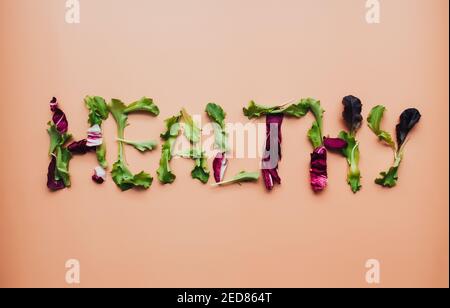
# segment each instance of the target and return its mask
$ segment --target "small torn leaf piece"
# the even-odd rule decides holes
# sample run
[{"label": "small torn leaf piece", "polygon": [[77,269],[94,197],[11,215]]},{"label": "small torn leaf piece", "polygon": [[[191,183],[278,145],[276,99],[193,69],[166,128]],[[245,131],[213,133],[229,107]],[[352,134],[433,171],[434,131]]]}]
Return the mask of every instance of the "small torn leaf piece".
[{"label": "small torn leaf piece", "polygon": [[140,112],[142,111],[147,112],[155,116],[159,115],[160,111],[157,105],[153,103],[153,99],[145,97],[144,97],[140,99],[140,100],[130,104],[124,111],[125,114],[129,114],[135,112]]},{"label": "small torn leaf piece", "polygon": [[152,140],[146,141],[132,141],[121,139],[116,139],[119,141],[132,146],[136,149],[141,152],[151,151],[155,149],[157,146],[157,142]]},{"label": "small torn leaf piece", "polygon": [[216,182],[217,183],[222,182],[228,165],[228,160],[226,157],[225,153],[218,153],[213,161],[213,166],[214,178]]},{"label": "small torn leaf piece", "polygon": [[87,130],[87,146],[91,147],[95,147],[100,146],[103,142],[102,130],[98,124],[96,124]]},{"label": "small torn leaf piece", "polygon": [[401,114],[399,123],[396,127],[396,133],[398,146],[400,149],[404,143],[409,133],[420,120],[421,116],[420,112],[416,109],[414,108],[410,108],[406,110]]},{"label": "small torn leaf piece", "polygon": [[324,141],[323,143],[327,150],[334,151],[338,151],[342,150],[348,146],[346,145],[348,145],[346,140],[339,138],[334,138],[324,137]]},{"label": "small torn leaf piece", "polygon": [[233,184],[239,183],[238,184],[246,182],[253,182],[258,181],[259,177],[260,176],[258,172],[248,172],[242,171],[231,179],[221,182],[212,185],[215,186],[221,186]]},{"label": "small torn leaf piece", "polygon": [[181,153],[178,153],[178,156],[195,160],[195,164],[194,168],[191,173],[191,177],[194,179],[198,179],[200,181],[204,184],[208,182],[210,175],[210,174],[207,163],[207,158],[205,152],[201,150],[201,149],[197,147]]},{"label": "small torn leaf piece", "polygon": [[99,166],[94,169],[94,175],[92,176],[92,180],[98,184],[102,184],[105,182],[106,178],[106,173],[105,169],[100,166]]},{"label": "small torn leaf piece", "polygon": [[362,110],[362,104],[360,99],[352,95],[350,95],[343,98],[343,102],[342,102],[344,106],[343,117],[348,127],[349,131],[353,133],[361,127],[362,122],[363,118],[361,114]]},{"label": "small torn leaf piece", "polygon": [[319,192],[325,189],[327,185],[328,180],[327,169],[327,151],[325,147],[321,146],[321,147],[315,149],[311,156],[310,180],[311,186],[314,192]]}]

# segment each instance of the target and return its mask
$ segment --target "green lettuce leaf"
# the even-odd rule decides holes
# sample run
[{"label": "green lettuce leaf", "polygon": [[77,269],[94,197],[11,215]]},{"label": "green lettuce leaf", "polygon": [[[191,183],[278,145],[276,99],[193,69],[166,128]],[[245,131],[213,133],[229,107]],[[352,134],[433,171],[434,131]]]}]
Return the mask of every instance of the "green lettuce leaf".
[{"label": "green lettuce leaf", "polygon": [[206,110],[205,110],[209,117],[216,125],[214,125],[215,139],[215,144],[218,149],[223,153],[229,151],[228,140],[228,135],[225,128],[226,127],[225,120],[226,114],[222,108],[222,107],[214,103],[210,103],[206,106]]},{"label": "green lettuce leaf", "polygon": [[56,170],[55,179],[58,180],[62,180],[64,183],[65,187],[70,187],[71,185],[70,177],[69,172],[69,163],[72,157],[72,155],[69,150],[60,146],[59,145],[56,149]]},{"label": "green lettuce leaf", "polygon": [[171,138],[177,138],[179,134],[180,128],[179,122],[181,118],[181,115],[177,115],[165,120],[166,129],[166,133],[161,134],[161,138],[164,140],[168,140]]},{"label": "green lettuce leaf", "polygon": [[310,130],[308,132],[308,137],[310,141],[314,148],[315,149],[321,146],[323,142],[323,137],[322,139],[321,131],[317,122],[315,121],[312,126]]},{"label": "green lettuce leaf", "polygon": [[296,104],[274,106],[270,107],[256,104],[254,101],[251,101],[248,106],[248,107],[243,109],[244,115],[250,119],[258,118],[262,116],[268,115],[281,114],[288,116],[299,118],[307,114],[310,108],[309,101],[302,100]]},{"label": "green lettuce leaf", "polygon": [[130,104],[124,111],[124,113],[129,114],[135,112],[141,112],[141,111],[145,112],[149,112],[151,114],[155,116],[159,115],[160,111],[157,105],[155,104],[154,103],[152,99],[145,97],[144,97],[140,99],[140,100]]},{"label": "green lettuce leaf", "polygon": [[97,160],[100,165],[103,169],[107,169],[108,167],[108,163],[106,159],[106,144],[103,142],[101,145],[96,148],[96,152]]},{"label": "green lettuce leaf", "polygon": [[200,128],[196,125],[191,115],[187,113],[187,111],[183,108],[181,112],[181,116],[185,125],[185,129],[184,132],[186,137],[191,143],[195,144],[199,142],[201,136],[201,132]]},{"label": "green lettuce leaf", "polygon": [[89,111],[89,117],[88,121],[91,126],[97,125],[101,126],[103,121],[107,119],[109,115],[108,107],[106,102],[102,97],[94,96],[86,96],[84,100],[85,104]]},{"label": "green lettuce leaf", "polygon": [[122,141],[124,138],[124,131],[127,125],[128,115],[126,114],[136,111],[149,111],[152,115],[157,115],[149,110],[145,110],[145,106],[150,103],[141,101],[131,104],[132,108],[127,107],[121,100],[113,99],[108,107],[108,108],[116,122],[118,131],[118,144],[119,148],[118,155],[118,160],[113,164],[112,177],[117,186],[123,191],[125,191],[134,188],[141,188],[146,189],[150,187],[154,179],[148,174],[142,171],[138,174],[134,175],[127,169],[124,153],[124,146]]},{"label": "green lettuce leaf", "polygon": [[347,181],[351,188],[354,193],[358,192],[362,188],[361,181],[361,173],[359,169],[360,152],[358,143],[353,135],[347,132],[343,131],[339,133],[339,137],[347,142],[347,147],[342,150],[342,154],[346,157],[349,167],[349,169],[347,177]]},{"label": "green lettuce leaf", "polygon": [[181,157],[193,159],[195,162],[194,168],[191,173],[192,178],[200,180],[204,184],[208,182],[210,176],[210,172],[208,167],[206,154],[200,148],[196,147],[186,151],[176,154]]},{"label": "green lettuce leaf", "polygon": [[375,179],[375,183],[384,187],[391,188],[396,186],[397,185],[398,175],[399,166],[395,166],[397,167],[392,167],[386,172],[381,172],[380,175],[382,177]]},{"label": "green lettuce leaf", "polygon": [[387,109],[383,106],[379,105],[372,109],[369,115],[367,120],[368,124],[369,127],[372,131],[380,140],[384,142],[388,145],[395,151],[396,151],[396,147],[395,142],[390,134],[380,128],[382,119],[385,111]]},{"label": "green lettuce leaf", "polygon": [[152,140],[146,141],[132,141],[121,139],[116,139],[119,141],[132,146],[138,150],[138,151],[143,152],[150,151],[154,150],[157,146],[157,142]]},{"label": "green lettuce leaf", "polygon": [[170,168],[170,162],[172,159],[172,153],[171,155],[173,145],[176,139],[177,138],[168,138],[170,139],[166,140],[162,147],[162,153],[160,161],[158,171],[157,169],[158,179],[162,184],[170,184],[174,182],[176,178],[175,174],[173,174]]},{"label": "green lettuce leaf", "polygon": [[259,172],[248,172],[242,171],[234,177],[232,179],[224,181],[219,183],[213,184],[213,186],[220,186],[238,183],[249,182],[253,182],[258,180],[260,175]]},{"label": "green lettuce leaf", "polygon": [[122,191],[126,191],[135,188],[139,188],[148,189],[151,185],[154,179],[150,175],[144,172],[141,172],[135,175],[130,172],[123,160],[118,160],[113,166],[112,172],[111,172],[113,180],[116,184]]},{"label": "green lettuce leaf", "polygon": [[56,148],[59,147],[63,146],[66,142],[70,140],[72,137],[71,135],[66,133],[64,134],[60,134],[57,129],[55,125],[51,122],[48,122],[49,127],[47,130],[48,133],[50,138],[49,155],[50,155],[55,152]]}]

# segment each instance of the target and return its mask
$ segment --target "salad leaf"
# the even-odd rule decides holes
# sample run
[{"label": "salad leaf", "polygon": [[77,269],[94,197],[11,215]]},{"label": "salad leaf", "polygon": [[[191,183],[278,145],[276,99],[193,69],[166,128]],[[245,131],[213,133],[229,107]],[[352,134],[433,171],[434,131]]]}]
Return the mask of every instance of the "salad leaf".
[{"label": "salad leaf", "polygon": [[323,143],[322,137],[321,135],[321,131],[317,122],[314,122],[311,128],[308,132],[308,137],[314,149],[320,147]]},{"label": "salad leaf", "polygon": [[71,135],[66,133],[62,134],[57,130],[56,125],[50,122],[48,122],[49,128],[47,129],[50,139],[49,155],[53,153],[57,147],[62,146],[73,137]]},{"label": "salad leaf", "polygon": [[316,148],[312,154],[311,153],[311,157],[310,180],[311,186],[314,192],[318,192],[322,191],[326,188],[328,180],[327,167],[327,149],[323,146],[319,146],[321,147]]},{"label": "salad leaf", "polygon": [[171,138],[176,138],[179,136],[179,132],[180,128],[179,122],[181,118],[181,115],[177,115],[165,120],[166,130],[166,132],[160,135],[163,140],[168,140]]},{"label": "salad leaf", "polygon": [[284,115],[298,118],[302,117],[308,113],[310,106],[308,100],[302,100],[296,104],[292,104],[288,106],[286,105],[282,105],[270,107],[265,106],[256,104],[253,100],[250,102],[248,107],[243,109],[244,115],[250,119],[258,118],[262,116],[269,115],[283,114]]},{"label": "salad leaf", "polygon": [[155,104],[154,103],[152,99],[145,97],[144,97],[140,99],[140,100],[130,104],[124,111],[125,114],[129,114],[134,112],[138,112],[142,111],[147,112],[155,116],[159,115],[160,111],[157,105]]},{"label": "salad leaf", "polygon": [[347,141],[341,138],[333,138],[325,137],[323,142],[325,147],[327,148],[327,150],[335,151],[342,150],[346,148],[348,144]]},{"label": "salad leaf", "polygon": [[199,142],[200,141],[201,131],[194,121],[191,115],[190,116],[184,108],[183,108],[181,112],[181,116],[185,125],[184,128],[184,133],[186,137],[191,143],[195,144]]},{"label": "salad leaf", "polygon": [[232,179],[214,184],[212,185],[215,186],[220,186],[238,183],[249,182],[253,182],[258,180],[259,178],[259,173],[257,172],[248,172],[242,171],[232,178]]},{"label": "salad leaf", "polygon": [[394,162],[387,172],[381,172],[380,177],[375,180],[375,183],[384,187],[391,188],[397,186],[399,168],[404,155],[406,138],[414,126],[419,122],[421,115],[417,109],[413,108],[406,109],[401,115],[397,127],[396,125],[397,141],[397,146],[389,133],[385,132],[380,129],[380,124],[386,108],[380,105],[373,108],[368,118],[368,124],[371,130],[378,136],[380,140],[389,144],[394,153]]},{"label": "salad leaf", "polygon": [[146,141],[131,141],[118,138],[117,140],[132,146],[141,152],[151,151],[155,149],[157,146],[157,142],[152,140]]},{"label": "salad leaf", "polygon": [[108,163],[106,159],[106,147],[105,143],[102,143],[100,146],[96,147],[96,152],[97,160],[100,165],[103,169],[107,169],[108,167]]},{"label": "salad leaf", "polygon": [[396,132],[398,147],[401,147],[404,143],[409,133],[420,120],[421,116],[420,112],[416,109],[414,108],[410,108],[406,110],[401,114],[399,123],[396,127]]},{"label": "salad leaf", "polygon": [[151,186],[153,179],[150,175],[142,171],[138,174],[134,175],[130,172],[123,160],[118,160],[113,166],[112,172],[111,172],[113,180],[116,184],[122,191],[126,191],[136,187],[136,188],[140,188],[147,189]]},{"label": "salad leaf", "polygon": [[55,191],[60,190],[65,188],[65,185],[62,179],[56,179],[56,157],[52,155],[52,158],[48,168],[47,181],[47,186],[51,191]]},{"label": "salad leaf", "polygon": [[157,171],[159,181],[163,184],[170,184],[174,182],[176,178],[176,175],[172,173],[171,169],[170,168],[170,161],[172,160],[172,156],[171,152],[172,150],[173,144],[176,140],[174,138],[170,138],[163,144],[162,149],[162,153],[160,161],[158,170]]},{"label": "salad leaf", "polygon": [[67,149],[73,154],[82,154],[82,155],[94,150],[95,150],[95,148],[87,146],[87,140],[85,139],[82,140],[73,142],[72,143],[68,145]]},{"label": "salad leaf", "polygon": [[88,121],[91,126],[97,125],[101,126],[104,120],[105,120],[109,117],[109,113],[107,104],[104,98],[97,96],[86,96],[84,100],[86,106],[89,111],[89,116]]},{"label": "salad leaf", "polygon": [[113,180],[120,189],[124,191],[134,188],[141,188],[146,189],[150,187],[154,179],[148,174],[144,172],[141,172],[135,175],[132,174],[127,167],[124,154],[124,148],[122,140],[124,140],[124,131],[127,125],[128,115],[129,113],[137,111],[147,111],[151,114],[156,115],[151,111],[147,110],[138,104],[134,103],[132,108],[127,107],[121,100],[113,99],[108,107],[108,108],[116,122],[118,130],[118,143],[119,147],[118,160],[113,164],[112,175]]},{"label": "salad leaf", "polygon": [[225,124],[225,120],[226,114],[222,108],[222,107],[214,103],[209,103],[206,107],[206,112],[211,120],[215,123],[214,129],[215,135],[215,144],[218,149],[223,153],[228,152],[228,137],[227,133],[225,129],[226,125]]},{"label": "salad leaf", "polygon": [[363,118],[361,114],[362,110],[362,104],[360,99],[354,96],[350,95],[343,98],[344,111],[343,112],[343,117],[348,127],[349,131],[353,134],[356,130],[360,128],[362,123]]},{"label": "salad leaf", "polygon": [[275,184],[281,184],[281,179],[278,173],[279,162],[282,157],[281,147],[282,139],[282,131],[281,133],[282,123],[284,118],[284,114],[268,114],[266,117],[266,139],[265,152],[264,156],[262,160],[262,173],[264,180],[265,185],[267,190],[272,190]]},{"label": "salad leaf", "polygon": [[208,103],[205,110],[211,120],[220,125],[220,126],[223,130],[225,127],[225,122],[226,114],[221,106],[218,105],[214,103]]},{"label": "salad leaf", "polygon": [[62,180],[65,186],[66,187],[70,187],[71,185],[70,177],[68,169],[69,167],[69,163],[72,157],[71,153],[65,148],[59,147],[57,147],[56,152],[56,172],[55,179],[58,180]]},{"label": "salad leaf", "polygon": [[106,178],[106,170],[100,166],[99,166],[94,169],[94,175],[92,176],[92,180],[98,184],[102,184],[105,182]]},{"label": "salad leaf", "polygon": [[228,160],[226,157],[225,153],[218,153],[213,161],[213,166],[214,178],[217,184],[218,183],[222,181],[223,181],[224,177],[228,164]]},{"label": "salad leaf", "polygon": [[207,158],[205,152],[200,149],[201,148],[195,147],[187,151],[180,153],[177,155],[183,157],[192,159],[196,162],[194,168],[191,173],[192,178],[200,180],[204,184],[208,182],[210,174],[207,164]]},{"label": "salad leaf", "polygon": [[389,133],[385,131],[380,128],[382,118],[386,109],[383,105],[378,105],[372,109],[367,119],[369,128],[373,131],[372,132],[376,134],[380,140],[384,142],[388,145],[394,150],[396,150],[396,146],[394,141],[392,137]]},{"label": "salad leaf", "polygon": [[342,149],[342,153],[344,157],[346,157],[349,167],[347,178],[347,182],[351,188],[354,193],[358,192],[362,188],[361,181],[361,173],[359,169],[359,165],[360,155],[359,145],[356,140],[354,136],[350,133],[343,131],[339,135],[340,138],[346,141],[347,145],[346,147]]},{"label": "salad leaf", "polygon": [[67,133],[68,129],[68,122],[66,116],[62,110],[58,108],[56,108],[55,112],[54,112],[52,120],[57,129],[57,131],[61,134]]}]

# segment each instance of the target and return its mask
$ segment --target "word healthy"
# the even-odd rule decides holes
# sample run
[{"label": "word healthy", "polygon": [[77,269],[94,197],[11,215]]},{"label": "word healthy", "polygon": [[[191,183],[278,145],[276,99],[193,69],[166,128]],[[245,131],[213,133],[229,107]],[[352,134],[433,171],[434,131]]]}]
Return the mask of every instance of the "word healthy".
[{"label": "word healthy", "polygon": [[[350,95],[343,98],[343,116],[347,129],[340,132],[336,138],[325,137],[323,131],[323,118],[324,110],[319,101],[312,98],[302,99],[295,103],[275,106],[261,106],[252,101],[242,111],[249,120],[264,117],[266,122],[265,145],[259,172],[243,171],[230,178],[225,178],[230,155],[229,134],[225,121],[226,113],[222,107],[214,103],[207,104],[205,112],[213,125],[215,156],[212,162],[212,169],[215,182],[214,186],[223,186],[238,183],[258,181],[261,175],[265,186],[269,191],[282,182],[277,168],[282,158],[282,124],[285,117],[299,119],[310,113],[314,120],[312,126],[307,135],[312,145],[312,151],[310,165],[310,185],[314,192],[323,191],[328,185],[327,162],[327,152],[340,153],[348,162],[347,184],[354,193],[361,191],[360,150],[357,134],[363,123],[361,99]],[[71,141],[72,137],[68,132],[68,121],[56,98],[51,99],[50,108],[53,114],[47,130],[50,138],[50,145],[49,149],[50,163],[48,168],[47,185],[51,192],[71,187],[69,164],[73,156],[91,153],[96,153],[98,164],[91,179],[98,184],[104,183],[109,165],[106,158],[106,146],[103,140],[102,124],[111,114],[116,123],[117,131],[118,157],[112,166],[111,175],[114,182],[123,192],[133,188],[147,189],[152,185],[153,177],[144,171],[134,175],[129,169],[124,154],[124,146],[130,146],[141,152],[151,151],[157,148],[158,142],[152,140],[144,141],[127,140],[124,136],[125,129],[128,125],[128,117],[135,113],[145,113],[156,118],[161,112],[152,99],[146,97],[127,105],[119,99],[112,99],[108,104],[103,97],[87,96],[84,101],[89,113],[88,119],[89,127],[86,138],[78,141]],[[179,113],[165,120],[166,131],[160,135],[162,142],[160,163],[156,172],[159,182],[163,184],[171,184],[177,179],[170,166],[171,161],[175,156],[193,160],[194,166],[190,176],[204,184],[208,183],[210,176],[208,157],[201,144],[202,129],[184,107]],[[420,112],[414,108],[406,109],[401,115],[397,126],[395,139],[386,131],[381,129],[381,123],[386,107],[379,105],[371,110],[367,119],[368,126],[378,139],[393,151],[393,164],[387,171],[381,172],[375,183],[384,187],[392,188],[397,185],[399,168],[403,158],[408,135],[421,118]],[[176,153],[173,146],[182,134],[189,142],[189,149]]]}]

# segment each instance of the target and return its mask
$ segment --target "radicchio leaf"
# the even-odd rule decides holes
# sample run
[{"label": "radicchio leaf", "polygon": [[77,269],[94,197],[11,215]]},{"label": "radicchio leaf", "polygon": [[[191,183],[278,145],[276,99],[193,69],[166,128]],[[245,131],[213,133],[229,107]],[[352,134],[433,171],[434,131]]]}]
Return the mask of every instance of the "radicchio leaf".
[{"label": "radicchio leaf", "polygon": [[267,190],[272,190],[275,184],[281,184],[281,179],[278,173],[278,164],[282,157],[281,149],[282,135],[281,129],[284,116],[280,114],[275,115],[266,115],[266,142],[265,155],[262,161],[262,173]]},{"label": "radicchio leaf", "polygon": [[343,139],[339,138],[331,138],[325,137],[324,140],[324,145],[328,150],[333,151],[337,151],[342,150],[346,148],[348,144],[346,143],[348,142]]},{"label": "radicchio leaf", "polygon": [[351,132],[355,132],[361,126],[363,118],[361,114],[362,110],[362,104],[360,99],[354,96],[350,95],[343,98],[343,102],[342,102],[344,106],[343,117],[348,127]]},{"label": "radicchio leaf", "polygon": [[50,102],[50,108],[53,113],[53,115],[52,119],[57,129],[57,130],[60,134],[64,134],[67,133],[68,129],[68,122],[66,117],[63,111],[58,107],[58,102],[57,100],[54,96]]},{"label": "radicchio leaf", "polygon": [[68,145],[67,149],[73,154],[85,154],[91,151],[95,150],[95,148],[87,146],[87,140],[85,139],[82,140],[73,142],[72,143]]},{"label": "radicchio leaf", "polygon": [[223,181],[226,169],[228,165],[228,161],[226,157],[225,153],[218,153],[213,161],[213,164],[214,178],[217,184]]},{"label": "radicchio leaf", "polygon": [[64,181],[61,179],[56,180],[56,157],[52,155],[52,158],[48,168],[47,182],[47,186],[50,190],[55,191],[64,189],[65,187]]},{"label": "radicchio leaf", "polygon": [[106,178],[106,171],[101,167],[99,166],[94,169],[94,175],[92,176],[92,180],[98,184],[102,184],[105,182]]},{"label": "radicchio leaf", "polygon": [[396,132],[397,138],[398,148],[402,148],[401,147],[405,141],[408,134],[419,121],[421,117],[421,116],[420,112],[416,109],[415,108],[411,108],[406,110],[401,114],[399,123],[396,127]]},{"label": "radicchio leaf", "polygon": [[96,147],[102,145],[103,142],[102,131],[99,125],[97,124],[95,125],[93,125],[87,132],[87,146],[90,147]]},{"label": "radicchio leaf", "polygon": [[326,148],[322,146],[323,147],[316,148],[311,155],[311,165],[310,174],[311,180],[310,180],[312,188],[315,192],[323,191],[327,185],[327,180],[328,182],[327,175],[327,152]]}]

